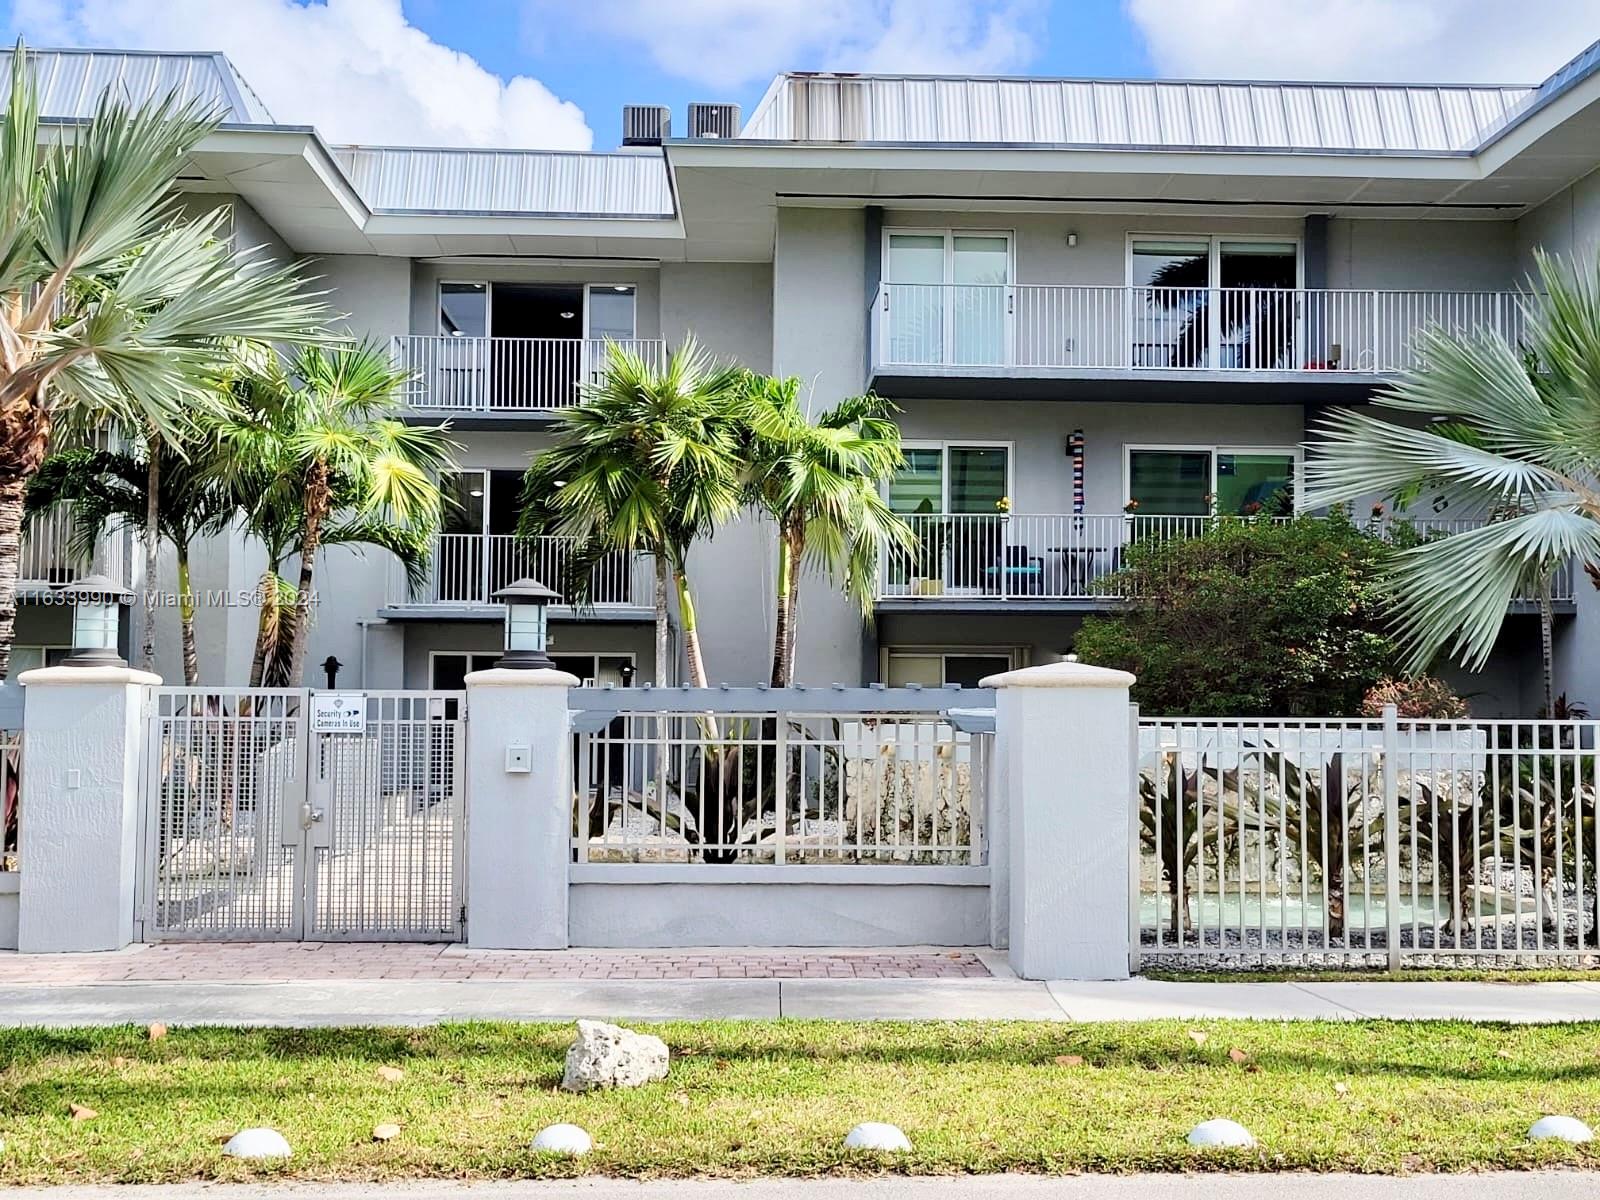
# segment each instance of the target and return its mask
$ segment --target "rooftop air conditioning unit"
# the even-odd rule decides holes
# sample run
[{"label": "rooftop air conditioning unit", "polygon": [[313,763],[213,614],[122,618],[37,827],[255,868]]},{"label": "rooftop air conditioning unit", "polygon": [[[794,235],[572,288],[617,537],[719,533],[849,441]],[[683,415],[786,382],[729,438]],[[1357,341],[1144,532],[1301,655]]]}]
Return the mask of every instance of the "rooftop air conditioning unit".
[{"label": "rooftop air conditioning unit", "polygon": [[622,145],[627,146],[659,145],[671,136],[671,117],[669,108],[657,105],[625,105],[623,109],[623,122]]},{"label": "rooftop air conditioning unit", "polygon": [[693,138],[737,138],[740,130],[740,107],[736,104],[712,103],[689,103],[688,112],[689,136]]}]

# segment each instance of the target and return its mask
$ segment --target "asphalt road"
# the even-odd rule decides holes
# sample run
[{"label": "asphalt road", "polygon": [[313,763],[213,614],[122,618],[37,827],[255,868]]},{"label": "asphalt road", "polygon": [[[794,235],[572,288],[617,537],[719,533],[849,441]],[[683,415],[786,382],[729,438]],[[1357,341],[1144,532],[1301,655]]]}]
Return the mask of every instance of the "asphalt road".
[{"label": "asphalt road", "polygon": [[1156,1175],[1109,1177],[986,1176],[946,1178],[881,1177],[863,1179],[639,1182],[603,1179],[557,1182],[208,1185],[8,1190],[6,1200],[341,1200],[749,1200],[1181,1200],[1281,1200],[1289,1193],[1297,1200],[1460,1200],[1465,1193],[1479,1200],[1591,1200],[1600,1195],[1600,1172],[1514,1172],[1465,1176],[1424,1175],[1401,1178],[1337,1175]]}]

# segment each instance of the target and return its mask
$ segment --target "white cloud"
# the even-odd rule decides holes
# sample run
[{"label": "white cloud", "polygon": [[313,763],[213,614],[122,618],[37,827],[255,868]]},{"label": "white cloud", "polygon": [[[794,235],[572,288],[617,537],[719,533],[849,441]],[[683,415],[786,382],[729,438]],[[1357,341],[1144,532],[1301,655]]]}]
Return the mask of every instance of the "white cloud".
[{"label": "white cloud", "polygon": [[1125,9],[1145,40],[1158,73],[1169,76],[1396,81],[1538,83],[1600,35],[1600,0],[1124,0]]},{"label": "white cloud", "polygon": [[289,0],[17,0],[12,25],[33,44],[224,51],[280,122],[314,125],[333,142],[469,145],[589,149],[594,138],[581,110],[529,76],[516,76],[507,83],[469,57],[436,42],[405,20],[399,0],[333,0],[305,5]]},{"label": "white cloud", "polygon": [[564,0],[534,0],[534,11],[610,38],[636,44],[664,72],[714,88],[732,88],[772,76],[785,69],[976,73],[1016,70],[1032,59],[1043,16],[1040,0],[657,0],[597,0],[575,6]]}]

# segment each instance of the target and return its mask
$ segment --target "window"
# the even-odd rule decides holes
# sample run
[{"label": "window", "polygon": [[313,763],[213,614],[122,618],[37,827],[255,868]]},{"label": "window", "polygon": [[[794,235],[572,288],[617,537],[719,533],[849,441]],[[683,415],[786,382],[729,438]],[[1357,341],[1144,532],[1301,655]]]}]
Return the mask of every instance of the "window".
[{"label": "window", "polygon": [[452,336],[483,337],[488,333],[488,287],[482,283],[447,283],[440,284],[440,331]]},{"label": "window", "polygon": [[72,652],[71,647],[59,646],[17,645],[12,648],[9,678],[14,679],[24,671],[44,667],[52,667],[60,665]]},{"label": "window", "polygon": [[1299,451],[1285,448],[1239,449],[1215,447],[1131,447],[1127,453],[1127,500],[1137,502],[1136,512],[1142,516],[1205,516],[1213,512],[1229,516],[1276,515],[1293,510]]},{"label": "window", "polygon": [[592,285],[587,289],[588,312],[587,336],[592,339],[630,340],[636,337],[636,289],[630,285]]},{"label": "window", "polygon": [[999,444],[950,444],[935,446],[904,446],[905,463],[896,473],[889,486],[888,500],[892,510],[902,514],[997,514],[999,501],[1010,495],[1010,445]]},{"label": "window", "polygon": [[464,679],[468,673],[491,669],[503,654],[500,650],[489,652],[431,652],[430,657],[430,688],[434,690],[461,690],[464,686]]},{"label": "window", "polygon": [[1300,319],[1293,290],[1299,286],[1299,245],[1296,241],[1214,237],[1133,237],[1129,240],[1128,283],[1137,291],[1131,296],[1132,366],[1267,369],[1295,365]]},{"label": "window", "polygon": [[892,687],[903,687],[914,684],[926,687],[939,687],[956,684],[964,688],[978,688],[982,679],[1011,670],[1016,659],[1015,653],[1009,649],[948,651],[935,649],[891,649],[886,652],[886,683]]},{"label": "window", "polygon": [[579,678],[584,686],[604,686],[608,683],[623,687],[625,672],[630,683],[634,677],[635,661],[633,654],[551,654],[551,659],[559,670],[565,671]]}]

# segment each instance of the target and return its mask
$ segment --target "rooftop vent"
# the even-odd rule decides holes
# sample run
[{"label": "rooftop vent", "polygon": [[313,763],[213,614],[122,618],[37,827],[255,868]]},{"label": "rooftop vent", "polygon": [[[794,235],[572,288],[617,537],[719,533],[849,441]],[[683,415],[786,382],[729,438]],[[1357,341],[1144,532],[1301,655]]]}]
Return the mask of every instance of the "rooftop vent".
[{"label": "rooftop vent", "polygon": [[659,145],[671,136],[671,117],[669,107],[654,105],[625,105],[623,109],[623,122],[622,145],[630,146]]},{"label": "rooftop vent", "polygon": [[737,138],[740,128],[740,107],[736,104],[712,103],[690,103],[688,110],[689,136],[693,138]]}]

